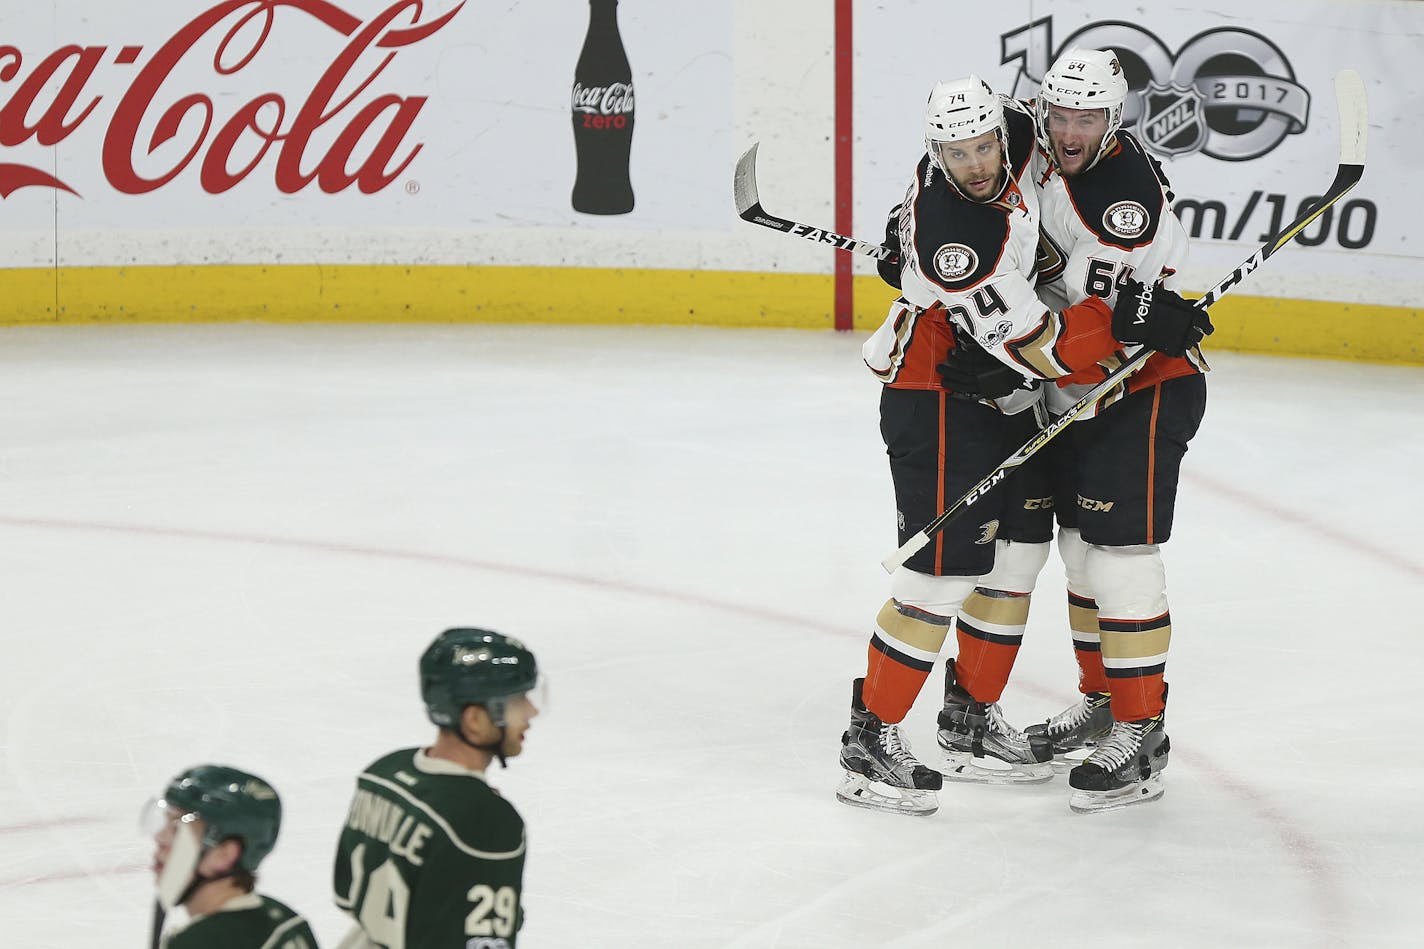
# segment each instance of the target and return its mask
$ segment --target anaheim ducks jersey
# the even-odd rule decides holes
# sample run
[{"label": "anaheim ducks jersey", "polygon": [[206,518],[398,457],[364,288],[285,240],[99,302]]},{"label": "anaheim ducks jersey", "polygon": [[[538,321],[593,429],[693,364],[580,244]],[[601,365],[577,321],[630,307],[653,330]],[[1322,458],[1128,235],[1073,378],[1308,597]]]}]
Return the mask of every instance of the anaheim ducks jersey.
[{"label": "anaheim ducks jersey", "polygon": [[[1103,157],[1088,172],[1064,178],[1040,148],[1035,156],[1045,262],[1039,276],[1040,295],[1052,310],[1100,298],[1111,310],[1120,287],[1131,277],[1147,285],[1157,281],[1169,289],[1179,289],[1178,272],[1185,262],[1189,247],[1187,233],[1171,209],[1173,197],[1162,167],[1130,133],[1119,131]],[[1127,387],[1110,393],[1095,407],[1098,412],[1123,396],[1169,378],[1207,370],[1199,350],[1195,349],[1182,359],[1155,354],[1129,379]],[[1128,357],[1115,343],[1111,351],[1095,365],[1069,375],[1048,391],[1049,408],[1057,412],[1068,407]]]},{"label": "anaheim ducks jersey", "polygon": [[[1030,379],[1056,379],[1093,364],[1106,350],[1087,359],[1075,355],[1071,331],[1076,322],[1050,313],[1033,288],[1039,264],[1039,201],[1032,177],[1036,144],[1033,119],[1018,103],[1005,99],[1010,179],[1004,193],[995,201],[980,204],[963,197],[925,155],[899,211],[898,232],[902,249],[901,298],[895,302],[882,326],[864,343],[864,361],[885,385],[896,388],[943,389],[936,367],[953,344],[952,323],[968,331],[986,350]],[[1010,415],[1036,405],[1041,397],[1036,390],[1016,393],[995,403]],[[1096,326],[1110,323],[1111,310],[1090,302],[1085,311]]]},{"label": "anaheim ducks jersey", "polygon": [[514,949],[523,919],[522,878],[526,845],[524,822],[513,806],[485,782],[483,775],[410,747],[384,756],[362,772],[338,843],[333,880],[336,904],[356,918],[365,937],[348,936],[343,946],[441,949],[458,946],[473,949]]}]

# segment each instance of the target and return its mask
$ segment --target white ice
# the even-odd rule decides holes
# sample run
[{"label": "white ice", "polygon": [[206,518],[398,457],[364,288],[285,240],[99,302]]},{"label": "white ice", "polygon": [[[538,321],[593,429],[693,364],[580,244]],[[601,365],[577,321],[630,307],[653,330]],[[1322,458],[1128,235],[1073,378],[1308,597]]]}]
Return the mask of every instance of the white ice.
[{"label": "white ice", "polygon": [[[31,949],[145,945],[152,889],[136,813],[173,773],[202,760],[241,765],[273,780],[286,803],[285,825],[260,887],[304,912],[328,947],[348,929],[328,894],[333,847],[356,773],[381,752],[429,740],[415,681],[416,655],[445,626],[486,625],[527,639],[549,672],[552,706],[535,722],[525,755],[491,776],[529,821],[525,947],[1408,946],[1424,944],[1416,898],[1423,888],[1424,520],[1419,497],[1424,369],[1215,354],[1207,419],[1187,458],[1175,535],[1165,548],[1175,633],[1170,661],[1172,762],[1160,803],[1087,817],[1069,812],[1064,778],[1034,788],[946,787],[937,816],[919,821],[837,804],[837,747],[872,620],[889,589],[878,563],[894,546],[893,504],[876,418],[877,384],[858,360],[859,336],[815,332],[525,327],[285,327],[281,326],[10,328],[0,332],[0,634],[0,944]],[[1047,717],[1076,696],[1059,565],[1047,566],[1005,709],[1020,725]],[[931,757],[938,673],[907,720],[912,742]]]}]

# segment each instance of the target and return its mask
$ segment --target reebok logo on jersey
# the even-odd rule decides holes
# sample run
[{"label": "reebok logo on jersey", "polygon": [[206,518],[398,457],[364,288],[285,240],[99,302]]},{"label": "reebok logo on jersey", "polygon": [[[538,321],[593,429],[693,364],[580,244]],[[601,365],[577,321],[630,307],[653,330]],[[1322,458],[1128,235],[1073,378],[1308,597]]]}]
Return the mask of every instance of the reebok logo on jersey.
[{"label": "reebok logo on jersey", "polygon": [[941,246],[934,255],[934,266],[939,275],[948,281],[957,281],[967,276],[977,268],[978,258],[974,250],[966,245],[954,243]]},{"label": "reebok logo on jersey", "polygon": [[1103,215],[1103,224],[1112,233],[1125,238],[1136,238],[1145,232],[1150,222],[1150,216],[1143,205],[1133,201],[1121,201],[1110,206]]}]

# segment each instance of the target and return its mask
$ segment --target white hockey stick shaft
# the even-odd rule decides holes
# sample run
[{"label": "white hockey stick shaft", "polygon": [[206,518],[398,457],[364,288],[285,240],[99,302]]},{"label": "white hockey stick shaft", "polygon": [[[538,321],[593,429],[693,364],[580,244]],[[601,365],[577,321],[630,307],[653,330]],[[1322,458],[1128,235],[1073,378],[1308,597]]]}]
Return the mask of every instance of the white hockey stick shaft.
[{"label": "white hockey stick shaft", "polygon": [[[1266,240],[1256,252],[1205,294],[1195,305],[1203,309],[1215,303],[1267,259],[1287,244],[1329,207],[1335,204],[1358,183],[1364,172],[1368,116],[1364,84],[1358,73],[1347,69],[1337,74],[1335,81],[1340,127],[1340,159],[1335,178],[1318,204]],[[894,571],[920,550],[953,519],[981,499],[996,485],[1041,449],[1065,428],[1144,364],[1154,351],[1143,348],[1116,369],[1060,416],[1032,437],[984,479],[881,562],[887,573]]]},{"label": "white hockey stick shaft", "polygon": [[739,216],[744,220],[840,249],[893,262],[899,261],[899,254],[884,245],[868,243],[827,230],[796,222],[770,214],[761,205],[756,179],[756,159],[759,143],[755,143],[739,158],[734,175],[734,198]]}]

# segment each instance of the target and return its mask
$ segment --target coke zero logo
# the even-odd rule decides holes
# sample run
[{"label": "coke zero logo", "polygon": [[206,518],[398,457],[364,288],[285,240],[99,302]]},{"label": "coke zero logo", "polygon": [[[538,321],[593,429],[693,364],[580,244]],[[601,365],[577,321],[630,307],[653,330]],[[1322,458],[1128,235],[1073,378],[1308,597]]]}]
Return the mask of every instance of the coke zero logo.
[{"label": "coke zero logo", "polygon": [[575,81],[572,93],[572,109],[576,112],[600,115],[614,115],[629,114],[634,111],[634,93],[632,83],[613,83],[607,86],[585,86]]},{"label": "coke zero logo", "polygon": [[1306,131],[1310,94],[1295,81],[1293,68],[1279,48],[1259,33],[1237,28],[1216,28],[1195,35],[1174,54],[1160,38],[1135,24],[1117,21],[1094,22],[1072,34],[1055,52],[1050,16],[1001,36],[1002,63],[1020,62],[1013,93],[1016,98],[1033,98],[1054,57],[1071,48],[1113,49],[1121,62],[1131,89],[1121,117],[1124,128],[1134,126],[1147,149],[1166,156],[1200,152],[1225,161],[1243,161],[1261,157],[1278,146],[1287,136]]},{"label": "coke zero logo", "polygon": [[[143,63],[121,94],[95,91],[93,79],[108,58],[121,67],[139,62],[142,46],[63,46],[33,64],[18,47],[0,44],[0,93],[9,92],[0,107],[0,149],[33,143],[50,148],[85,123],[103,121],[102,102],[116,98],[102,138],[101,165],[108,182],[122,194],[143,194],[162,187],[195,163],[203,190],[217,195],[236,186],[274,152],[273,180],[280,191],[291,195],[315,181],[322,192],[337,193],[353,185],[367,195],[387,187],[413,160],[423,146],[405,141],[428,97],[385,93],[357,102],[402,49],[418,43],[440,30],[463,8],[463,2],[441,16],[422,23],[422,0],[399,0],[366,22],[326,0],[227,0],[204,11],[180,29]],[[172,88],[174,73],[191,64],[194,49],[217,38],[210,69],[219,80],[252,67],[254,74],[269,74],[254,64],[272,39],[281,9],[304,14],[346,41],[314,84],[300,99],[264,91],[223,115],[209,94]],[[0,200],[29,185],[78,193],[52,173],[31,165],[0,161]]]}]

